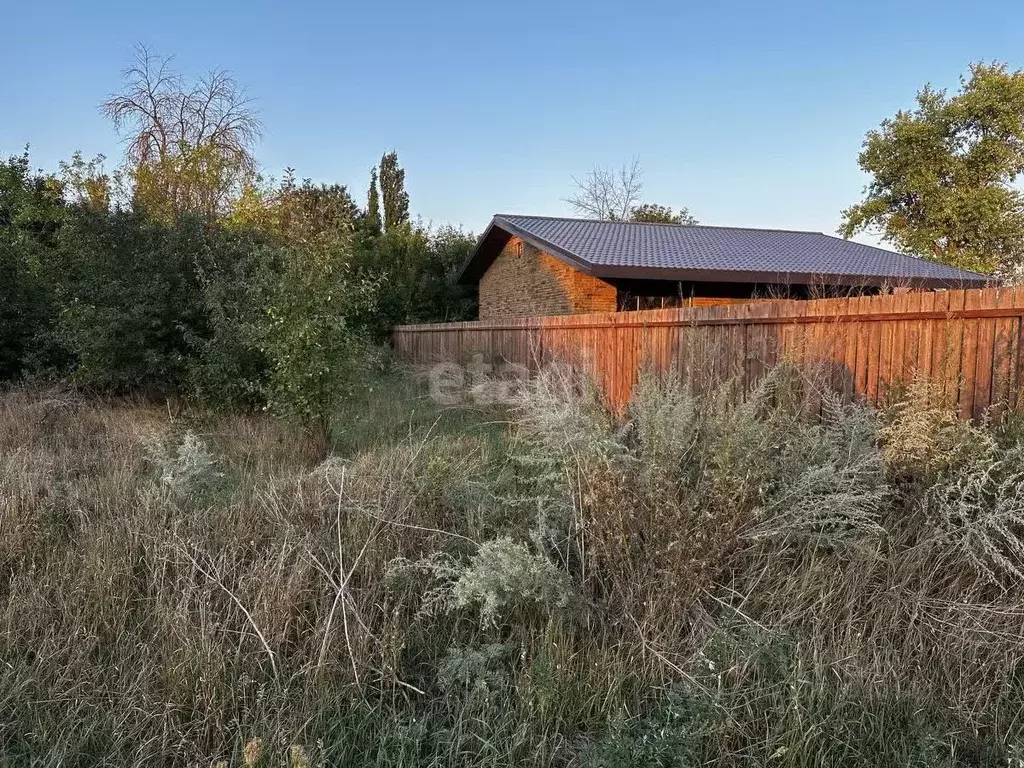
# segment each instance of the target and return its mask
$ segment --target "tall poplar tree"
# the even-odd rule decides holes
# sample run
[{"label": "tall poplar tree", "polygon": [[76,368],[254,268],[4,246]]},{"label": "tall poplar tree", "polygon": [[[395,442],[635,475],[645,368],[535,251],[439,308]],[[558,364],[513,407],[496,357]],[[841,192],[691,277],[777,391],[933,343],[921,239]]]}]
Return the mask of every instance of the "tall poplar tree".
[{"label": "tall poplar tree", "polygon": [[379,173],[379,179],[383,209],[383,227],[385,231],[409,221],[409,198],[404,186],[405,170],[399,165],[397,152],[393,151],[383,155],[380,162]]},{"label": "tall poplar tree", "polygon": [[380,199],[378,189],[378,178],[377,167],[371,168],[371,180],[368,192],[366,215],[366,219],[368,223],[367,230],[373,234],[379,234],[381,230]]}]

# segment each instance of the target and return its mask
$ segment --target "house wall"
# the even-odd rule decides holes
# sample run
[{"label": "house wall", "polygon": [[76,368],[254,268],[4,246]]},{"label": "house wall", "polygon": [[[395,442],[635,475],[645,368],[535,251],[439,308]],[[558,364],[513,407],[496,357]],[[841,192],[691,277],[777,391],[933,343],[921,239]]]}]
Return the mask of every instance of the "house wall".
[{"label": "house wall", "polygon": [[513,236],[479,281],[479,316],[482,321],[519,316],[560,315],[616,311],[617,290],[613,285],[580,272],[557,258]]}]

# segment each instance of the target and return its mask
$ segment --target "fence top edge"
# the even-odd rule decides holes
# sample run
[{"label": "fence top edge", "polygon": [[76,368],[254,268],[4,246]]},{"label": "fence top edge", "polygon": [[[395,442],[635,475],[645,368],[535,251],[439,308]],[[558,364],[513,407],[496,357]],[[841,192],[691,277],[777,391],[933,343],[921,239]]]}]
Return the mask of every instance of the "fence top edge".
[{"label": "fence top edge", "polygon": [[[788,299],[753,301],[736,304],[567,315],[528,316],[491,321],[482,320],[394,326],[393,332],[523,330],[603,326],[644,325],[645,321],[662,323],[668,319],[680,324],[700,324],[711,321],[771,318],[780,321],[790,318],[836,317],[887,314],[893,310],[880,310],[910,297],[922,297],[918,301],[933,303],[958,313],[967,308],[994,306],[1009,309],[1018,307],[1024,312],[1024,287],[1000,286],[991,288],[936,291],[917,291],[895,294],[802,300]],[[1012,306],[1005,303],[1006,296],[1013,299]]]},{"label": "fence top edge", "polygon": [[612,320],[598,320],[591,316],[573,316],[574,322],[521,324],[513,325],[476,323],[403,326],[393,328],[393,333],[425,333],[515,331],[529,331],[570,332],[575,330],[658,327],[703,327],[721,325],[757,325],[824,324],[865,322],[1024,317],[1024,304],[1010,306],[954,307],[926,310],[895,310],[876,312],[829,314],[768,314],[743,317],[727,317],[644,319],[625,318],[623,312]]}]

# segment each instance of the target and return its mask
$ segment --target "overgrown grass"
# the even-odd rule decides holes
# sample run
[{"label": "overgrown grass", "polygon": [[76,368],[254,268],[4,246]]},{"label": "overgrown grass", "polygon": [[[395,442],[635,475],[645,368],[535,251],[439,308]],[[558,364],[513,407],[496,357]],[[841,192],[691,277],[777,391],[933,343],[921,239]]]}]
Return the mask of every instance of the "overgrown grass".
[{"label": "overgrown grass", "polygon": [[782,366],[741,402],[730,392],[702,399],[645,378],[625,420],[612,418],[581,383],[547,375],[531,385],[511,412],[438,410],[409,380],[384,377],[337,418],[336,455],[320,465],[301,437],[266,417],[246,416],[168,423],[166,412],[142,405],[104,405],[59,392],[17,391],[0,396],[0,741],[2,765],[691,766],[1013,766],[1023,759],[1020,713],[1024,707],[1024,559],[1021,452],[1016,430],[963,425],[922,381],[881,412],[824,398],[799,371]]}]

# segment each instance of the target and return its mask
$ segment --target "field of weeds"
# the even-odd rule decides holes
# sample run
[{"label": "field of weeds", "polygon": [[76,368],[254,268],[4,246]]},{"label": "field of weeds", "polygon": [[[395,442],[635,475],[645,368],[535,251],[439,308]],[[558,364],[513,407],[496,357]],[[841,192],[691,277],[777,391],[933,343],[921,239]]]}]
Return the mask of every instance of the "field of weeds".
[{"label": "field of weeds", "polygon": [[586,388],[557,377],[540,378],[510,410],[438,410],[411,382],[390,379],[338,417],[336,452],[322,464],[301,436],[263,416],[169,418],[161,408],[125,402],[100,403],[59,391],[16,390],[0,395],[0,766],[348,766],[1019,766],[1024,760],[1024,449],[1017,425],[973,426],[960,422],[924,381],[909,387],[882,411],[823,399],[797,370],[781,366],[741,403],[726,394],[701,399],[645,379],[625,419],[611,418]]}]

